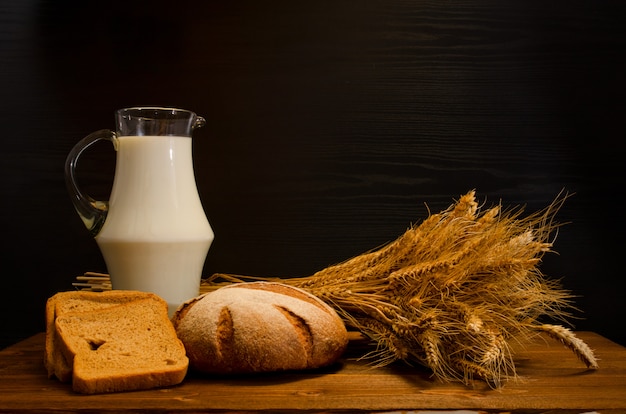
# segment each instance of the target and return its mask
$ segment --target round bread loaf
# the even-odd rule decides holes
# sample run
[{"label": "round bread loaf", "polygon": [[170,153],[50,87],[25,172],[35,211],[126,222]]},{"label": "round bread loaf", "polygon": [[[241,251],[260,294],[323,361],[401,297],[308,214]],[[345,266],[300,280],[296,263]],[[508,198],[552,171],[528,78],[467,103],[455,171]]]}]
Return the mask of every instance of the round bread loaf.
[{"label": "round bread loaf", "polygon": [[331,307],[318,298],[300,289],[283,284],[270,282],[250,282],[230,285],[190,300],[180,306],[172,318],[178,337],[184,344],[192,369],[209,373],[246,373],[317,368],[334,363],[345,350],[348,342],[347,332],[344,323]]}]

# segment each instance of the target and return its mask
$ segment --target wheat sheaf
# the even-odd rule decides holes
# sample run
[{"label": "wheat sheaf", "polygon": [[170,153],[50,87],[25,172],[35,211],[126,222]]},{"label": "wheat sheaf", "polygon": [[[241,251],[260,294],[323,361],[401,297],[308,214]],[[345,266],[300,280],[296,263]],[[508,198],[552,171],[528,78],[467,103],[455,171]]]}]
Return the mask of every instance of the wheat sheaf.
[{"label": "wheat sheaf", "polygon": [[468,385],[475,378],[484,380],[494,387],[501,387],[504,381],[517,377],[511,346],[511,341],[523,341],[542,333],[563,343],[590,369],[599,367],[593,351],[569,329],[555,322],[567,324],[573,309],[572,296],[559,282],[545,277],[539,268],[543,255],[554,250],[552,240],[559,225],[554,217],[569,195],[562,193],[544,210],[525,216],[521,207],[504,210],[500,204],[483,210],[477,201],[475,191],[470,191],[444,211],[430,215],[422,222],[409,228],[393,242],[317,272],[311,276],[294,278],[269,278],[216,273],[203,282],[201,292],[211,291],[227,284],[258,280],[276,281],[304,289],[332,305],[348,326],[359,331],[376,344],[365,356],[374,366],[382,366],[399,360],[424,365],[439,379],[446,381],[460,381]]}]

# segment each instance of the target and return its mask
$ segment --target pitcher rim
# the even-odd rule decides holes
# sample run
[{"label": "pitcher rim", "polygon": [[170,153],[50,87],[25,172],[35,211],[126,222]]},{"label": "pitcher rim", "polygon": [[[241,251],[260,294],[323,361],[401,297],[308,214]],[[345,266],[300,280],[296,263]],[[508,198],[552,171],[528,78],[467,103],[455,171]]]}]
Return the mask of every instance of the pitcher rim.
[{"label": "pitcher rim", "polygon": [[179,112],[184,112],[198,116],[196,112],[189,110],[177,107],[157,106],[131,106],[133,107],[122,108],[115,110],[116,114],[121,114],[126,112],[135,111],[158,111]]}]

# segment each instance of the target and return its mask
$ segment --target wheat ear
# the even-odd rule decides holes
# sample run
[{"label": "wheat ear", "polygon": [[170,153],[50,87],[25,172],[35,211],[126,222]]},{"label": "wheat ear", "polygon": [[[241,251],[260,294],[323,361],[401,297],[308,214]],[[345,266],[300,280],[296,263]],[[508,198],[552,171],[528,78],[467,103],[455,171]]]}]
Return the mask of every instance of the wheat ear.
[{"label": "wheat ear", "polygon": [[574,354],[589,368],[594,369],[598,369],[598,363],[593,351],[585,342],[580,339],[569,329],[559,325],[547,324],[543,324],[535,327],[538,331],[546,333],[550,337],[562,343],[566,347],[573,351]]}]

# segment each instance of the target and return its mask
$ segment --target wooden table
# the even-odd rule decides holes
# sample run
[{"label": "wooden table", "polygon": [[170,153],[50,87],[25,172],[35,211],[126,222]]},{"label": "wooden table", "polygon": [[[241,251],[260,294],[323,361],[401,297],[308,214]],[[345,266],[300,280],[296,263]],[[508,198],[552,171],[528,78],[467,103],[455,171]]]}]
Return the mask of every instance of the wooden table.
[{"label": "wooden table", "polygon": [[601,365],[598,371],[586,370],[567,349],[551,341],[539,341],[517,352],[518,374],[524,378],[514,383],[508,383],[501,389],[495,391],[480,381],[470,387],[454,384],[441,383],[431,378],[426,370],[401,364],[376,369],[353,359],[363,352],[364,342],[353,339],[343,359],[335,366],[316,371],[280,373],[235,378],[215,377],[192,374],[179,386],[164,389],[88,396],[73,393],[69,385],[47,378],[43,365],[44,334],[35,335],[0,352],[0,412],[114,412],[140,410],[150,412],[292,412],[299,410],[310,412],[385,412],[435,410],[463,410],[495,412],[550,412],[561,411],[573,413],[590,412],[626,412],[626,349],[593,332],[578,332],[579,336],[595,349]]}]

